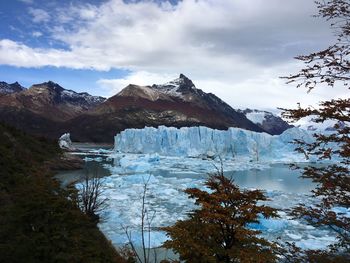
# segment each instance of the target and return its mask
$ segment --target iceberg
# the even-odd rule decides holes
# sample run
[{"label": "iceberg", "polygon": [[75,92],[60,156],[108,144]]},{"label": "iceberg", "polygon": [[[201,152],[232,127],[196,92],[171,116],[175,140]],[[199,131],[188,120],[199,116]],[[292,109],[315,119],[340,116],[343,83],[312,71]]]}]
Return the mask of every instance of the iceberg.
[{"label": "iceberg", "polygon": [[[159,128],[147,127],[140,129],[127,129],[116,135],[115,140],[114,151],[122,153],[143,154],[158,154],[164,156],[176,156],[187,157],[210,158],[220,157],[226,159],[233,159],[239,157],[245,157],[249,156],[251,160],[259,161],[278,160],[285,160],[296,155],[294,150],[295,146],[291,142],[296,139],[301,139],[310,143],[313,139],[312,134],[302,129],[296,128],[291,128],[287,130],[280,135],[273,136],[266,133],[259,133],[238,128],[230,128],[227,130],[217,130],[202,126],[196,127],[186,127],[180,128],[160,126]],[[303,155],[298,158],[303,159]]]},{"label": "iceberg", "polygon": [[72,142],[70,138],[70,133],[65,133],[59,138],[58,143],[60,148],[66,150],[75,150],[75,149],[72,144]]}]

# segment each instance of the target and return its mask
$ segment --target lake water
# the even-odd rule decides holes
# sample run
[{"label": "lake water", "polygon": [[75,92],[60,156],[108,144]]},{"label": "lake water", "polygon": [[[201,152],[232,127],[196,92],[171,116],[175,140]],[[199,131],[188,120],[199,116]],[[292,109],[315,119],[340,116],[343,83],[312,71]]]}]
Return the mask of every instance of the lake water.
[{"label": "lake water", "polygon": [[[149,171],[143,170],[139,171],[137,166],[125,171],[118,166],[121,158],[99,151],[94,150],[88,153],[80,153],[81,158],[85,158],[85,168],[81,170],[61,173],[57,176],[65,185],[74,181],[77,182],[87,174],[90,176],[103,177],[104,183],[104,197],[108,199],[108,208],[102,213],[103,221],[98,225],[102,231],[117,247],[126,242],[125,230],[126,226],[133,234],[133,241],[136,246],[140,246],[140,224],[141,200],[144,182],[149,179],[147,197],[147,209],[155,215],[152,227],[157,227],[175,224],[177,220],[186,218],[186,213],[195,207],[193,200],[188,199],[187,195],[182,191],[193,186],[204,190],[204,182],[208,175],[202,171],[206,169],[195,169],[187,165],[193,162],[200,164],[201,160],[170,160],[161,158],[149,167],[144,165]],[[268,165],[254,165],[259,168],[225,171],[225,176],[232,177],[241,188],[258,189],[266,190],[266,195],[272,200],[268,204],[281,210],[279,219],[263,220],[256,227],[263,232],[263,236],[271,240],[280,238],[284,241],[294,242],[298,245],[305,248],[323,248],[334,241],[334,236],[326,229],[316,229],[301,221],[290,218],[285,210],[299,203],[312,203],[314,200],[308,196],[314,185],[310,180],[300,178],[300,171],[291,170],[287,164],[272,164]],[[165,233],[154,231],[151,236],[151,247],[160,246],[166,239]],[[145,158],[132,156],[131,160],[135,158],[135,163]]]}]

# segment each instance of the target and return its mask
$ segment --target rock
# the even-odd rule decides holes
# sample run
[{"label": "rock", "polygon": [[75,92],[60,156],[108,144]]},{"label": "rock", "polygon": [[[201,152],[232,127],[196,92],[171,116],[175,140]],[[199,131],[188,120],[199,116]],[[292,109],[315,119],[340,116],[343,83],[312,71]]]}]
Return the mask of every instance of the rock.
[{"label": "rock", "polygon": [[54,159],[49,162],[48,161],[48,166],[50,169],[55,171],[60,170],[73,170],[82,169],[84,166],[84,161],[80,158],[77,156],[72,155],[69,153],[65,153],[59,157]]}]

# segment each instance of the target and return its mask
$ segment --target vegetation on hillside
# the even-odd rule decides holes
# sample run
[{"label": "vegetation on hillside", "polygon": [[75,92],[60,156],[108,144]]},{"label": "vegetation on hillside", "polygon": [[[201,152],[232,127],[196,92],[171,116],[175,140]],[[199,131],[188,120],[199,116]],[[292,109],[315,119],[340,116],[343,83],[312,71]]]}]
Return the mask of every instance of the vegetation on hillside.
[{"label": "vegetation on hillside", "polygon": [[0,252],[1,262],[89,262],[124,262],[92,221],[80,211],[75,202],[70,199],[73,192],[60,188],[59,183],[54,180],[47,164],[52,159],[61,153],[56,144],[43,139],[34,138],[12,128],[0,124],[0,165],[1,169],[0,178]]}]

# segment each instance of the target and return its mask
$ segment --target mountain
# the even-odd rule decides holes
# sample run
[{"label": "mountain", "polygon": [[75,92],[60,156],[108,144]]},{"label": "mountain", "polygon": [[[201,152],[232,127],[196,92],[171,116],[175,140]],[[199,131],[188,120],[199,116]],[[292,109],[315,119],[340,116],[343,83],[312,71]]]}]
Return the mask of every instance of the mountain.
[{"label": "mountain", "polygon": [[9,106],[18,110],[26,110],[45,118],[55,121],[65,121],[95,107],[104,101],[104,98],[92,96],[87,93],[78,93],[71,90],[66,90],[59,85],[51,81],[33,85],[28,89],[13,93],[0,97],[0,107],[7,107]]},{"label": "mountain", "polygon": [[293,126],[289,124],[280,117],[270,112],[253,109],[247,109],[243,110],[238,110],[241,112],[251,121],[268,133],[272,135],[280,135],[286,130],[292,127],[294,127]]},{"label": "mountain", "polygon": [[72,128],[71,133],[73,140],[80,139],[90,141],[99,141],[113,138],[115,134],[128,128],[143,128],[147,126],[157,127],[161,125],[178,127],[189,126],[205,126],[217,129],[226,129],[230,127],[236,127],[259,132],[263,132],[264,130],[246,118],[244,114],[235,110],[212,93],[206,93],[201,90],[196,88],[192,81],[182,74],[180,74],[179,78],[161,85],[142,86],[131,84],[126,87],[116,95],[108,99],[93,110],[70,120],[67,126]]},{"label": "mountain", "polygon": [[24,90],[26,89],[23,87],[17,82],[11,84],[4,82],[0,82],[0,96],[20,92]]},{"label": "mountain", "polygon": [[0,96],[0,120],[32,134],[58,139],[63,133],[70,132],[73,141],[111,142],[117,133],[128,128],[143,128],[147,126],[157,127],[162,125],[177,127],[204,126],[215,129],[224,130],[233,127],[259,132],[266,132],[272,134],[280,134],[289,126],[278,117],[265,112],[263,121],[257,122],[251,118],[256,112],[239,111],[234,109],[212,93],[208,93],[196,88],[193,82],[181,73],[178,79],[159,85],[155,84],[147,86],[131,84],[126,87],[117,94],[107,99],[65,89],[52,81],[34,85],[27,89],[17,87],[18,83],[3,85],[9,91],[8,85],[12,85],[11,92]]},{"label": "mountain", "polygon": [[0,96],[0,121],[2,121],[32,134],[53,138],[57,138],[66,131],[63,123],[87,111],[92,109],[104,101],[104,98],[92,96],[87,93],[79,93],[66,89],[55,83],[51,81],[34,85],[27,89]]}]

